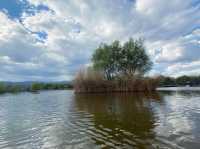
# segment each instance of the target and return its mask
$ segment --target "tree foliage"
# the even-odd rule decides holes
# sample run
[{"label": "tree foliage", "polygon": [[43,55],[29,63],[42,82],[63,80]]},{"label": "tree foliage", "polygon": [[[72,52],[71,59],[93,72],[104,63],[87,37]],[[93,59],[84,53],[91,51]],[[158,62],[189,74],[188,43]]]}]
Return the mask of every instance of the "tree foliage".
[{"label": "tree foliage", "polygon": [[98,47],[93,55],[92,60],[94,69],[99,70],[104,72],[105,76],[108,80],[110,80],[116,77],[121,76],[132,77],[136,75],[142,75],[149,71],[152,67],[152,63],[148,55],[147,54],[143,44],[143,41],[139,39],[140,40],[135,40],[131,38],[130,37],[129,41],[125,42],[122,46],[119,41],[115,41],[109,45],[107,44],[102,44]]}]

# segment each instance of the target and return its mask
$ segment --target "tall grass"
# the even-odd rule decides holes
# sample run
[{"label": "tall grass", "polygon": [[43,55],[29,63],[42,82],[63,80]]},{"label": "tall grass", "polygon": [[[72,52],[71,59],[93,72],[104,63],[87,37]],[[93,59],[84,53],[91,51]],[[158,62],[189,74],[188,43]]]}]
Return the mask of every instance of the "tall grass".
[{"label": "tall grass", "polygon": [[95,93],[118,92],[150,92],[155,91],[156,88],[158,84],[159,80],[156,78],[141,77],[137,76],[129,78],[123,77],[118,78],[113,80],[109,80],[105,79],[104,75],[100,72],[95,71],[91,70],[80,70],[76,76],[74,82],[74,88],[76,93]]}]

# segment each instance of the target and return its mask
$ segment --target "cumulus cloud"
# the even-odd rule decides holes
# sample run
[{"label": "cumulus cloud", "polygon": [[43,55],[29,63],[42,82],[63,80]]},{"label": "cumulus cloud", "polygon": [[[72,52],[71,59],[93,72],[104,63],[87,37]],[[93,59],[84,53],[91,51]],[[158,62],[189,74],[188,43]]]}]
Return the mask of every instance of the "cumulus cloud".
[{"label": "cumulus cloud", "polygon": [[[27,5],[31,6],[32,11],[40,6],[45,6],[46,9],[32,13],[28,13],[25,9],[20,17],[13,19],[9,17],[9,12],[3,11],[0,12],[0,63],[1,67],[0,80],[59,80],[72,79],[76,71],[81,67],[89,64],[91,55],[96,47],[102,42],[111,42],[116,39],[124,41],[130,37],[137,38],[141,37],[145,39],[146,48],[148,52],[155,64],[151,74],[159,73],[173,75],[177,75],[176,71],[182,67],[180,74],[186,73],[192,73],[191,70],[200,73],[197,67],[193,67],[200,59],[200,31],[199,27],[200,21],[200,12],[199,14],[200,4],[197,0],[190,0],[186,1],[178,0],[161,1],[157,0],[104,0],[100,1],[94,0],[71,0],[67,1],[63,0],[27,0]],[[184,66],[184,72],[182,66]]]},{"label": "cumulus cloud", "polygon": [[[1,76],[1,80],[23,80],[25,77],[27,80],[31,80],[35,78],[41,78],[41,80],[45,78],[45,73],[52,78],[63,74],[63,68],[59,65],[66,66],[67,65],[67,61],[65,57],[61,54],[55,52],[51,52],[44,43],[39,42],[33,33],[28,30],[18,21],[9,19],[5,14],[1,12],[0,15],[1,32],[0,37],[0,59],[1,71],[4,73]],[[52,65],[56,67],[52,68]],[[11,78],[7,77],[11,75]],[[64,72],[67,74],[67,71]]]}]

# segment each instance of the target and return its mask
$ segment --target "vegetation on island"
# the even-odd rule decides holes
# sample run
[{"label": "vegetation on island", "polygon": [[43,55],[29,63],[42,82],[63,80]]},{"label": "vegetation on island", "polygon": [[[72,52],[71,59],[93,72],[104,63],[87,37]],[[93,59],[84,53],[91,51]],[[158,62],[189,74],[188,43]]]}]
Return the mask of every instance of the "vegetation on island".
[{"label": "vegetation on island", "polygon": [[117,92],[148,91],[152,91],[156,89],[158,82],[157,78],[153,78],[145,77],[146,73],[151,70],[153,64],[146,52],[143,42],[143,40],[139,39],[135,40],[131,38],[130,40],[122,44],[118,41],[114,41],[113,43],[109,44],[101,44],[95,51],[92,57],[92,66],[84,70],[80,70],[75,79],[74,87],[76,92]]},{"label": "vegetation on island", "polygon": [[96,50],[92,58],[93,66],[94,70],[103,72],[105,76],[104,76],[107,80],[111,80],[115,79],[119,77],[126,77],[131,78],[137,75],[141,75],[140,76],[144,74],[150,70],[152,66],[152,63],[149,57],[146,53],[146,51],[143,45],[143,40],[139,39],[140,40],[135,40],[131,39],[127,42],[123,44],[125,45],[121,45],[119,41],[115,41],[110,45],[105,44],[101,44]]}]

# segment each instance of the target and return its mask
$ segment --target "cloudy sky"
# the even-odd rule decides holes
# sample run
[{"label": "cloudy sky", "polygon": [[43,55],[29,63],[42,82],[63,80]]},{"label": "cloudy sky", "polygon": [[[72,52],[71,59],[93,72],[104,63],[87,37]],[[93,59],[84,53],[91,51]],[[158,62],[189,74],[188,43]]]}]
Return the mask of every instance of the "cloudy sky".
[{"label": "cloudy sky", "polygon": [[130,37],[136,38],[141,37],[145,39],[145,46],[154,63],[153,69],[150,73],[151,75],[160,74],[175,76],[186,74],[196,75],[200,74],[200,0],[107,0],[0,0],[0,80],[7,81],[24,81],[28,80],[49,81],[53,81],[68,80],[72,79],[76,71],[82,67],[90,63],[90,58],[96,47],[102,42],[111,42],[117,40],[125,41]]}]

